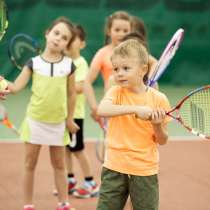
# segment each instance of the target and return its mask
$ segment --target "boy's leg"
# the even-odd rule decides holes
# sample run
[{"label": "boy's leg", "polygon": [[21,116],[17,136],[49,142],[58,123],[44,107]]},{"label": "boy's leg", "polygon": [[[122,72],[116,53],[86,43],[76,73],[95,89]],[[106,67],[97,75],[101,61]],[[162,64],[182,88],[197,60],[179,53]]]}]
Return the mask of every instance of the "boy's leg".
[{"label": "boy's leg", "polygon": [[96,182],[95,181],[91,171],[90,168],[89,162],[87,156],[84,151],[83,149],[82,151],[74,152],[74,154],[77,159],[82,170],[84,176],[84,180],[81,186],[74,191],[73,194],[75,197],[82,198],[88,198],[98,196],[99,190],[99,188]]},{"label": "boy's leg", "polygon": [[125,204],[128,197],[128,192],[129,186],[128,175],[116,172],[103,167],[102,172],[101,179],[101,183],[99,197],[97,206],[97,210],[123,210]]},{"label": "boy's leg", "polygon": [[[74,189],[73,191],[73,195],[79,198],[88,198],[93,197],[98,195],[98,186],[95,181],[94,182],[92,171],[89,162],[88,158],[85,152],[84,137],[84,131],[83,127],[84,123],[84,119],[74,119],[74,120],[80,128],[76,134],[76,143],[73,145],[71,145],[71,144],[67,146],[67,153],[72,153],[76,158],[83,173],[84,179],[82,186],[77,189]],[[69,171],[71,172],[71,175],[73,175],[73,171]],[[71,182],[70,185],[72,185]]]},{"label": "boy's leg", "polygon": [[73,165],[73,160],[72,158],[73,154],[70,150],[69,147],[70,146],[66,147],[66,153],[65,151],[66,159],[66,164],[67,172],[68,188],[68,193],[71,194],[75,191],[75,189],[77,182],[74,176]]},{"label": "boy's leg", "polygon": [[73,169],[73,158],[72,160],[73,153],[68,149],[70,148],[66,147],[65,158],[66,156],[66,165],[67,173],[70,174],[74,174]]},{"label": "boy's leg", "polygon": [[157,175],[147,176],[135,176],[131,175],[129,181],[129,189],[133,210],[158,210],[159,202],[159,194],[158,177]]},{"label": "boy's leg", "polygon": [[[83,128],[84,120],[82,119],[74,119],[74,120],[79,127],[80,128],[74,136],[73,137],[71,133],[69,133],[71,141],[69,145],[66,146],[66,165],[67,169],[68,187],[68,193],[71,194],[77,189],[75,188],[77,183],[75,176],[74,177],[73,162],[72,157],[77,153],[84,150],[84,142],[83,137],[84,139]],[[74,138],[74,139],[71,138],[75,137]]]}]

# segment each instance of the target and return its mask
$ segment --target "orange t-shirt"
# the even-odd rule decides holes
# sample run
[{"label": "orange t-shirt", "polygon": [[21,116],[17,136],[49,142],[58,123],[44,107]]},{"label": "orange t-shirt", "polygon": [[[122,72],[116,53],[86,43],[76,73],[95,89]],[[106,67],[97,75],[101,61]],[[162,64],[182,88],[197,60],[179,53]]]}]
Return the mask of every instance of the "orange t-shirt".
[{"label": "orange t-shirt", "polygon": [[[127,174],[142,176],[146,176],[153,175],[158,173],[158,168],[159,156],[154,131],[152,125],[150,121],[145,121],[135,117],[135,115],[129,114],[109,118],[108,122],[107,137],[106,135],[107,146],[105,158],[104,166],[112,170]],[[112,100],[113,104],[122,105],[141,105],[153,107],[160,107],[169,110],[170,106],[167,97],[162,93],[150,87],[147,92],[142,94],[137,94],[130,91],[128,89],[117,86],[113,86],[105,95],[105,99]],[[169,117],[165,119],[164,123],[167,123],[169,121]]]},{"label": "orange t-shirt", "polygon": [[110,59],[113,48],[111,45],[106,45],[106,46],[98,50],[93,59],[91,63],[90,68],[92,68],[100,70],[101,73],[104,81],[105,90],[107,86],[109,78],[112,73],[112,64]]}]

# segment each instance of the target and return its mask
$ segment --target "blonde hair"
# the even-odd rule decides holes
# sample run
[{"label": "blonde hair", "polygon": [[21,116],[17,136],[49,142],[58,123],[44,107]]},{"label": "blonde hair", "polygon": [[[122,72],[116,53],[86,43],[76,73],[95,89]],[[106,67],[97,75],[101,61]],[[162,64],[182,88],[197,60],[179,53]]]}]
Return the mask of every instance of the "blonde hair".
[{"label": "blonde hair", "polygon": [[[114,49],[111,56],[111,61],[115,56],[119,56],[123,58],[136,58],[139,62],[140,64],[149,66],[149,54],[145,46],[138,41],[138,40],[133,39],[129,39],[125,41],[124,41],[121,43],[116,47]],[[148,67],[148,70],[143,79],[144,83],[146,84],[148,79],[149,69]]]},{"label": "blonde hair", "polygon": [[116,47],[114,49],[112,54],[111,59],[112,60],[114,56],[118,55],[124,58],[128,57],[136,58],[141,62],[139,63],[148,65],[148,55],[149,57],[146,47],[142,45],[139,41],[133,39],[129,39],[121,43]]}]

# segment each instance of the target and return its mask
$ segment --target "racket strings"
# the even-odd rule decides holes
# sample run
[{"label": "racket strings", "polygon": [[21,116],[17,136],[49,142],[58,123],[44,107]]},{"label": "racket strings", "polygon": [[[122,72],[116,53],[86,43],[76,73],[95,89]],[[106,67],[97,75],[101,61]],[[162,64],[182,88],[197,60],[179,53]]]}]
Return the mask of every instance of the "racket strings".
[{"label": "racket strings", "polygon": [[192,126],[194,128],[198,128],[200,131],[204,132],[205,130],[205,118],[203,109],[202,109],[195,104],[196,103],[191,102],[190,105],[191,116]]},{"label": "racket strings", "polygon": [[27,41],[29,40],[20,40],[22,39],[18,40],[14,43],[13,50],[13,55],[18,62],[21,66],[25,64],[26,58],[30,57],[30,55],[32,55],[31,57],[33,56],[36,51],[36,50],[32,44]]},{"label": "racket strings", "polygon": [[197,132],[200,133],[210,136],[210,90],[208,89],[203,89],[203,90],[196,93],[189,97],[184,103],[181,108],[180,113],[183,123]]},{"label": "racket strings", "polygon": [[21,68],[25,65],[29,58],[36,56],[38,54],[39,54],[40,49],[39,48],[38,43],[37,43],[33,40],[32,40],[27,37],[23,35],[24,36],[18,36],[14,39],[12,41],[10,45],[9,51],[10,57],[14,64],[20,68]]},{"label": "racket strings", "polygon": [[182,39],[183,39],[183,33],[184,33],[183,29],[179,29],[174,35],[165,49],[162,54],[160,58],[154,71],[151,75],[148,82],[148,86],[153,86],[159,79],[164,72],[167,68],[167,67],[170,63],[175,54],[178,49]]},{"label": "racket strings", "polygon": [[166,69],[166,68],[169,64],[172,58],[175,54],[176,48],[172,45],[170,49],[161,57],[156,67],[156,69],[153,73],[149,79],[150,84],[148,85],[152,86],[161,76]]}]

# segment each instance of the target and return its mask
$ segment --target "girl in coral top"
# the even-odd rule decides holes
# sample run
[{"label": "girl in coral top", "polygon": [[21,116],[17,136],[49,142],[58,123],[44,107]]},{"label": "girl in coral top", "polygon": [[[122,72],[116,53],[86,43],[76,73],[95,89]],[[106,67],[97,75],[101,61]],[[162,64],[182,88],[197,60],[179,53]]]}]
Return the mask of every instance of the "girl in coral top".
[{"label": "girl in coral top", "polygon": [[86,78],[84,87],[86,96],[91,109],[91,114],[93,118],[98,122],[99,118],[96,113],[97,108],[98,104],[97,103],[93,86],[93,84],[99,74],[101,74],[104,82],[104,90],[107,90],[109,78],[112,72],[112,65],[110,59],[111,54],[114,47],[118,45],[122,40],[124,36],[131,32],[132,28],[132,22],[131,17],[127,12],[121,11],[117,11],[108,17],[106,21],[105,30],[105,36],[109,38],[109,43],[97,51],[97,52],[92,60],[89,71]]}]

